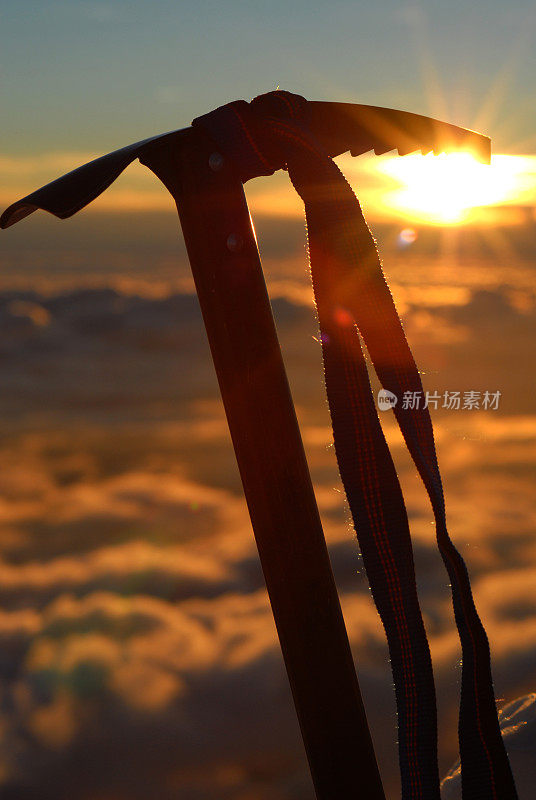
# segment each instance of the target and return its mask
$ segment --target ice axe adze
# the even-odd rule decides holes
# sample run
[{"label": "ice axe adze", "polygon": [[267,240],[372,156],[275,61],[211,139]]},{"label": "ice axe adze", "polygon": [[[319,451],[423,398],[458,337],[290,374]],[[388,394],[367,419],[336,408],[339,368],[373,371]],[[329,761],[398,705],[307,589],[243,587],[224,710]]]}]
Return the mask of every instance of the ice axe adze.
[{"label": "ice axe adze", "polygon": [[[206,328],[292,692],[318,799],[358,798],[376,800],[385,799],[297,421],[281,355],[255,237],[242,185],[251,175],[237,169],[231,154],[239,145],[210,136],[210,123],[170,132],[128,146],[97,159],[52,182],[9,207],[0,218],[1,228],[6,228],[40,208],[64,219],[74,214],[102,193],[136,157],[159,177],[175,199]],[[322,102],[307,102],[308,131],[331,158],[349,150],[355,156],[373,149],[378,154],[397,149],[400,154],[469,150],[482,161],[490,161],[490,139],[474,132],[419,115],[372,106]],[[238,129],[238,135],[249,137],[248,130]]]}]

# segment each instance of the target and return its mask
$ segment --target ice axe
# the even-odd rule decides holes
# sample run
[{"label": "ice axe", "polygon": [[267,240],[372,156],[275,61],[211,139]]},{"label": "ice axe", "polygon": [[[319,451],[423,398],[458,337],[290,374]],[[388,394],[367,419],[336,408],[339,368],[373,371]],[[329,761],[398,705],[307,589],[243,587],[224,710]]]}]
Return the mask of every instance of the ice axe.
[{"label": "ice axe", "polygon": [[[253,175],[268,174],[285,165],[265,140],[265,149],[257,147],[256,134],[262,139],[263,119],[240,100],[206,115],[191,127],[152,137],[105,155],[65,175],[10,206],[0,218],[0,226],[5,229],[39,208],[66,219],[100,195],[136,157],[160,178],[176,202],[274,616],[317,797],[322,800],[357,797],[366,800],[385,799],[300,434],[280,350],[254,232],[242,186]],[[331,158],[348,151],[354,156],[372,150],[378,154],[397,149],[400,154],[468,150],[485,163],[490,159],[490,139],[475,132],[412,113],[365,105],[300,101],[300,120],[307,128],[307,142]],[[265,112],[289,143],[297,129],[272,114],[273,106],[288,104],[292,125],[295,94],[269,93]],[[411,797],[435,798],[437,793],[419,794],[411,788]],[[320,213],[321,195],[313,213]],[[344,308],[338,319],[345,324]],[[329,220],[319,223],[329,229]]]}]

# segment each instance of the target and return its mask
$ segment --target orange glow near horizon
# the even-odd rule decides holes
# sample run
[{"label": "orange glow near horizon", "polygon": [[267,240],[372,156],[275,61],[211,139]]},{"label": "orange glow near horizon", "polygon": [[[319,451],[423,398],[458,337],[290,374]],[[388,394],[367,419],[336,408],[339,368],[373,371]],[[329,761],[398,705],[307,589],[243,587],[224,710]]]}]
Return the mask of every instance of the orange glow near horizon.
[{"label": "orange glow near horizon", "polygon": [[[429,225],[450,226],[469,223],[514,224],[528,219],[522,208],[536,209],[536,155],[513,155],[499,154],[492,157],[491,165],[482,164],[468,153],[459,153],[397,156],[393,153],[377,156],[369,153],[356,159],[346,154],[336,160],[350,181],[364,209],[367,219],[413,225]],[[75,168],[95,156],[87,153],[50,153],[38,157],[7,157],[0,154],[0,210],[63,173]],[[132,164],[115,183],[82,213],[115,212],[175,212],[174,205],[167,192],[155,176],[139,164]],[[253,214],[278,218],[303,218],[303,204],[282,172],[268,179],[262,177],[247,184],[247,194]]]},{"label": "orange glow near horizon", "polygon": [[478,216],[478,210],[484,207],[527,204],[528,186],[527,177],[533,167],[533,159],[514,155],[497,155],[492,157],[491,165],[482,164],[469,153],[460,152],[435,156],[431,154],[424,156],[416,154],[398,158],[394,157],[379,161],[377,168],[380,173],[394,181],[397,187],[383,193],[381,199],[384,212],[402,215],[413,222],[446,225],[452,225],[475,220]]}]

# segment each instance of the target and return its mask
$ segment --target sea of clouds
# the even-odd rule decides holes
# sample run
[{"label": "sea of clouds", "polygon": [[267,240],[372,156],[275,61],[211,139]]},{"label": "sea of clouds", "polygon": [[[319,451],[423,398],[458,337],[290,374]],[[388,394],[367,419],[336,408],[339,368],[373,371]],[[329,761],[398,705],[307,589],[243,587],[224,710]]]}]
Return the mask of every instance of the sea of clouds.
[{"label": "sea of clouds", "polygon": [[[313,792],[196,299],[187,285],[154,292],[148,279],[144,290],[120,285],[35,288],[29,283],[0,293],[0,458],[0,784],[3,798],[48,800],[144,800],[149,796],[187,800],[307,800]],[[528,378],[535,357],[533,268],[518,258],[508,271],[480,257],[459,264],[450,256],[434,261],[395,254],[389,278],[427,390],[501,391],[500,409],[433,412],[451,534],[468,563],[478,608],[489,634],[499,706],[536,690],[536,550],[533,497],[536,433],[536,415]],[[274,311],[385,786],[392,800],[398,796],[395,712],[387,649],[370,595],[338,478],[323,390],[321,359],[309,288],[293,268],[268,271]],[[421,602],[432,649],[439,705],[441,770],[445,774],[457,757],[456,734],[460,652],[451,611],[448,580],[435,544],[431,510],[389,411],[382,414],[404,490],[412,529]]]}]

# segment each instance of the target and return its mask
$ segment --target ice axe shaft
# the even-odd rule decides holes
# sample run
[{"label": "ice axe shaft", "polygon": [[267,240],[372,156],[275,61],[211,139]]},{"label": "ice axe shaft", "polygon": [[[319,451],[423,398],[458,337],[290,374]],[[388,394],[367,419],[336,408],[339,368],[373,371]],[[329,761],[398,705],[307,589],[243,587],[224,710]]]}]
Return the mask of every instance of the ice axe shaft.
[{"label": "ice axe shaft", "polygon": [[165,143],[146,150],[141,161],[159,177],[175,199],[219,383],[294,700],[318,800],[350,799],[385,800],[311,481],[274,324],[255,237],[242,185],[205,135],[192,129],[185,135],[180,150]]}]

